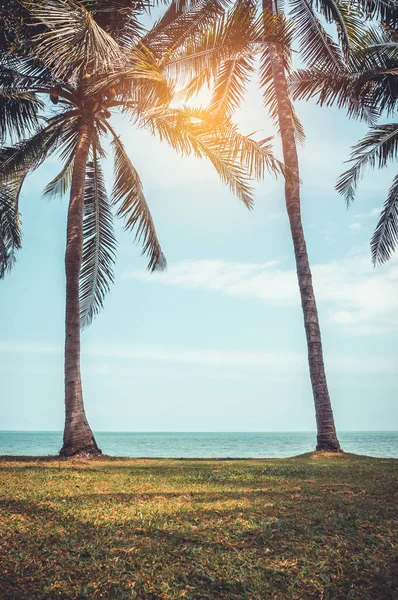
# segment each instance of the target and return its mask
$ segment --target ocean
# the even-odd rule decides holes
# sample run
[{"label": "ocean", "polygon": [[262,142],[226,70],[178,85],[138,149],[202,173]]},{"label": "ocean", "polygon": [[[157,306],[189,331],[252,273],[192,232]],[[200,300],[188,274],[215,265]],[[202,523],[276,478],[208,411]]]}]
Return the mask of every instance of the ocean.
[{"label": "ocean", "polygon": [[[113,456],[136,457],[189,458],[269,458],[294,456],[315,450],[316,440],[316,432],[224,432],[220,433],[212,432],[201,433],[189,432],[96,432],[95,436],[98,444],[104,453]],[[62,444],[62,432],[18,431],[0,431],[0,455],[34,455],[39,456],[56,455]],[[338,435],[343,451],[377,457],[391,457],[398,458],[398,431],[390,432],[366,431],[368,432],[339,432]]]}]

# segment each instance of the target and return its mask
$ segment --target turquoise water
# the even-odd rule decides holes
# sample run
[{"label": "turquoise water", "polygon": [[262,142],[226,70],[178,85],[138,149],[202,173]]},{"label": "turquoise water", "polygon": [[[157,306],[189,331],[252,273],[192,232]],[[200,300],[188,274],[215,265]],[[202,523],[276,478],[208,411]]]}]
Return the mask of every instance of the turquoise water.
[{"label": "turquoise water", "polygon": [[[316,444],[316,436],[314,432],[277,432],[193,433],[174,433],[98,432],[96,434],[97,443],[104,453],[113,456],[140,457],[172,457],[176,458],[247,457],[259,458],[264,457],[287,457],[313,451]],[[0,455],[56,455],[62,444],[62,432],[0,431]],[[342,448],[347,452],[379,457],[398,457],[398,431],[393,432],[339,432],[339,438]]]}]

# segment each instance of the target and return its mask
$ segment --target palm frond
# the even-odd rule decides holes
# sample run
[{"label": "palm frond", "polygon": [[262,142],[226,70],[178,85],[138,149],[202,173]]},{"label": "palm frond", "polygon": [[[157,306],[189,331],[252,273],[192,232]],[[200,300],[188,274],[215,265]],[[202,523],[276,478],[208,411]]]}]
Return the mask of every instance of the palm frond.
[{"label": "palm frond", "polygon": [[91,13],[97,24],[115,40],[124,49],[130,49],[143,35],[145,30],[140,20],[140,16],[145,12],[149,11],[152,5],[151,0],[81,0],[82,5]]},{"label": "palm frond", "polygon": [[241,56],[241,57],[228,60],[222,65],[216,78],[214,90],[210,108],[216,114],[224,114],[230,116],[241,103],[243,99],[250,77],[254,70],[254,59],[251,57]]},{"label": "palm frond", "polygon": [[181,6],[177,7],[174,1],[162,19],[152,28],[142,41],[160,61],[165,60],[187,44],[194,40],[204,32],[224,15],[226,4],[226,0],[200,0],[187,10],[183,10]]},{"label": "palm frond", "polygon": [[114,85],[117,89],[119,105],[137,105],[139,110],[169,104],[173,89],[160,67],[158,62],[152,52],[146,46],[140,45],[131,50],[126,56],[126,63],[122,66],[114,67],[112,72],[97,76],[93,82],[87,82],[87,92],[91,94],[101,94]]},{"label": "palm frond", "polygon": [[228,143],[227,134],[223,125],[217,130],[217,122],[212,119],[212,114],[200,108],[182,107],[184,108],[149,113],[142,117],[143,125],[149,129],[151,133],[158,136],[168,142],[173,149],[182,155],[193,155],[199,158],[207,158],[214,166],[222,182],[230,188],[232,192],[250,209],[253,205],[253,192],[249,183],[251,179],[246,169],[236,157],[233,149]]},{"label": "palm frond", "polygon": [[316,15],[314,9],[310,0],[291,0],[291,10],[290,15],[293,20],[298,38],[300,43],[300,53],[304,62],[310,67],[315,66],[320,69],[326,68],[329,71],[340,71],[343,67],[343,58],[340,50],[338,46],[327,32]]},{"label": "palm frond", "polygon": [[390,259],[398,244],[398,176],[396,176],[390,189],[377,225],[371,241],[371,248],[372,260],[374,264],[382,264]]},{"label": "palm frond", "polygon": [[20,91],[12,87],[5,87],[3,77],[2,79],[2,87],[0,90],[0,144],[3,144],[8,136],[12,139],[20,138],[33,130],[38,124],[38,110],[42,108],[42,104],[34,94]]},{"label": "palm frond", "polygon": [[229,148],[231,154],[231,158],[241,163],[245,168],[250,177],[260,180],[264,178],[266,170],[274,176],[282,174],[287,179],[291,178],[290,172],[286,169],[285,165],[275,158],[272,149],[272,136],[258,141],[253,139],[252,135],[244,135],[240,133],[237,126],[226,118],[223,123],[216,128],[216,135],[222,136],[222,140],[225,146]]},{"label": "palm frond", "polygon": [[35,23],[39,23],[45,27],[44,31],[36,36],[35,53],[52,73],[56,77],[68,80],[80,79],[84,74],[89,75],[101,69],[111,69],[122,60],[122,54],[117,42],[99,26],[89,11],[77,0],[43,0],[38,3],[32,3],[28,0],[24,0],[26,7],[29,11]]},{"label": "palm frond", "polygon": [[175,49],[172,53],[168,53],[163,56],[161,64],[168,76],[173,77],[180,85],[186,85],[201,73],[201,77],[209,79],[217,76],[220,67],[224,61],[253,50],[257,24],[254,18],[255,11],[252,0],[239,0],[232,11],[215,21],[202,32],[186,40],[184,44]]},{"label": "palm frond", "polygon": [[48,156],[63,144],[67,144],[74,134],[80,118],[76,116],[76,111],[69,111],[47,121],[47,126],[40,130],[33,136],[19,142],[13,146],[9,147],[4,147],[0,149],[0,182],[14,179],[22,172],[26,173],[37,168]]},{"label": "palm frond", "polygon": [[354,162],[353,166],[342,174],[339,178],[336,187],[337,191],[345,197],[347,204],[354,200],[356,189],[360,178],[363,172],[366,167],[376,168],[382,168],[386,166],[388,161],[396,159],[398,155],[398,123],[379,125],[371,128],[367,135],[353,148],[349,162]]},{"label": "palm frond", "polygon": [[112,202],[117,208],[117,216],[124,220],[126,230],[135,232],[135,240],[142,244],[142,252],[149,258],[148,271],[165,270],[167,263],[159,242],[151,213],[143,192],[142,183],[137,172],[129,158],[122,143],[109,124],[106,124],[113,138],[112,143],[115,159],[115,178],[112,196]]},{"label": "palm frond", "polygon": [[299,70],[290,76],[290,86],[294,100],[316,98],[319,106],[330,106],[335,105],[340,108],[346,108],[348,115],[352,117],[362,119],[370,124],[374,124],[380,112],[377,106],[377,101],[374,95],[374,88],[372,82],[374,76],[373,72],[352,71],[346,70],[338,72],[328,72],[315,68],[306,70]]},{"label": "palm frond", "polygon": [[397,8],[395,0],[352,0],[351,2],[352,6],[362,14],[366,18],[370,20],[371,19],[381,20],[392,24],[397,23],[398,16],[397,13]]},{"label": "palm frond", "polygon": [[352,49],[361,45],[366,31],[364,20],[360,14],[354,9],[350,0],[316,0],[312,3],[328,23],[332,23],[336,26],[340,42],[346,56],[349,54]]},{"label": "palm frond", "polygon": [[117,244],[114,231],[112,210],[107,197],[104,178],[97,155],[94,149],[92,162],[87,164],[84,204],[83,229],[83,253],[79,285],[80,319],[82,328],[88,326],[103,307],[104,299],[110,288],[110,284],[114,282],[113,266],[115,259]]},{"label": "palm frond", "polygon": [[71,184],[76,150],[80,136],[80,119],[76,119],[71,123],[69,125],[68,130],[64,135],[61,146],[58,149],[59,158],[62,163],[63,161],[63,167],[56,177],[46,185],[43,194],[51,198],[60,197],[65,195]]},{"label": "palm frond", "polygon": [[72,179],[74,162],[72,157],[71,159],[68,159],[60,172],[55,178],[48,183],[44,189],[43,194],[51,198],[62,197],[65,195],[70,187]]},{"label": "palm frond", "polygon": [[21,247],[21,232],[17,205],[15,199],[9,187],[5,185],[0,185],[0,280],[5,274],[11,270],[15,263],[15,251]]},{"label": "palm frond", "polygon": [[143,37],[140,41],[146,46],[150,46],[153,39],[158,37],[163,31],[167,27],[197,2],[191,2],[188,0],[175,0],[169,4],[167,9],[159,20],[156,21],[152,27]]},{"label": "palm frond", "polygon": [[[254,70],[254,57],[242,51],[221,64],[216,75],[213,94],[210,106],[210,108],[215,114],[230,116],[233,112],[242,102],[247,85]],[[231,15],[229,25],[232,31],[234,30],[235,21],[239,21],[239,27],[241,39],[253,37],[257,36],[255,16],[256,18],[256,7],[254,3],[238,3]]]}]

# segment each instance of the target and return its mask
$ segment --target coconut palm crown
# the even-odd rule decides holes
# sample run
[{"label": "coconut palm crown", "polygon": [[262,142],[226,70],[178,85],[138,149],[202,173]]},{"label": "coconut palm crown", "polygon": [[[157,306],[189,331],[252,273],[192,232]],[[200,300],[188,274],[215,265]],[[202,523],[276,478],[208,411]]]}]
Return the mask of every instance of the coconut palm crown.
[{"label": "coconut palm crown", "polygon": [[[378,27],[372,25],[362,39],[361,43],[352,54],[343,71],[336,74],[327,69],[315,69],[299,71],[292,79],[293,92],[296,98],[317,98],[318,104],[326,106],[335,105],[346,108],[350,116],[365,120],[371,125],[367,135],[353,147],[349,162],[351,166],[339,177],[336,187],[337,191],[343,195],[348,205],[355,199],[357,188],[361,177],[367,168],[385,168],[390,161],[396,160],[398,152],[398,125],[395,121],[398,99],[398,6]],[[396,176],[391,186],[370,244],[373,264],[382,264],[390,258],[398,245],[398,176]],[[392,120],[387,123],[379,123],[378,119],[383,114]]]},{"label": "coconut palm crown", "polygon": [[[238,10],[227,13],[219,2],[206,0],[181,13],[168,11],[152,30],[142,35],[142,27],[136,18],[127,19],[124,29],[118,21],[114,38],[99,25],[95,17],[105,18],[99,1],[91,13],[89,1],[82,3],[75,0],[44,0],[39,3],[27,1],[21,4],[26,12],[23,32],[25,47],[18,51],[17,44],[4,44],[0,56],[0,113],[3,141],[12,141],[0,149],[0,276],[9,270],[15,262],[15,252],[21,244],[18,200],[25,178],[55,152],[63,166],[58,175],[46,186],[45,194],[51,196],[64,195],[70,187],[65,257],[66,289],[65,393],[66,415],[62,455],[95,454],[101,453],[86,419],[83,401],[80,368],[80,327],[88,325],[101,308],[113,278],[113,268],[117,245],[113,224],[114,214],[122,219],[126,228],[141,245],[151,271],[165,269],[166,262],[143,190],[142,182],[119,136],[110,123],[113,112],[120,111],[128,116],[136,127],[143,127],[165,140],[181,155],[191,154],[210,160],[222,180],[247,207],[252,207],[251,176],[262,177],[266,168],[274,173],[283,172],[284,168],[272,155],[269,138],[258,142],[240,134],[227,115],[215,115],[209,110],[184,106],[176,108],[176,83],[182,77],[189,76],[190,65],[201,59],[195,49],[199,42],[220,35],[227,50],[252,26],[243,17],[246,4],[242,3]],[[102,164],[106,156],[103,141],[109,139],[114,156],[114,183],[111,198],[106,193]]]}]

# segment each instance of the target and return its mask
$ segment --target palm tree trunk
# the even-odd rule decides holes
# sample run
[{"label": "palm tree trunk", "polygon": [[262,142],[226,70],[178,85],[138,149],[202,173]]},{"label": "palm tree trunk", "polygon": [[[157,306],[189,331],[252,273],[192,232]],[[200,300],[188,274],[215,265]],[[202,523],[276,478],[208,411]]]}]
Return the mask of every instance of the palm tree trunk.
[{"label": "palm tree trunk", "polygon": [[83,213],[86,167],[92,138],[94,131],[94,125],[92,120],[87,120],[81,125],[80,136],[76,151],[71,188],[67,227],[67,241],[65,257],[66,285],[66,320],[65,343],[65,409],[66,413],[63,446],[59,454],[64,456],[87,455],[96,455],[101,454],[86,418],[83,401],[80,368],[80,315],[79,292],[79,278],[82,259],[83,239]]},{"label": "palm tree trunk", "polygon": [[[285,180],[285,199],[294,247],[297,271],[307,342],[309,367],[315,407],[317,428],[317,442],[316,451],[340,451],[340,446],[337,438],[331,404],[328,390],[324,364],[320,329],[311,273],[301,218],[299,168],[292,111],[283,58],[279,49],[274,43],[268,45],[273,78],[274,89],[277,103],[280,132],[283,150],[284,162],[292,174],[296,175]],[[263,0],[263,9],[273,13],[273,5],[272,0]]]}]

